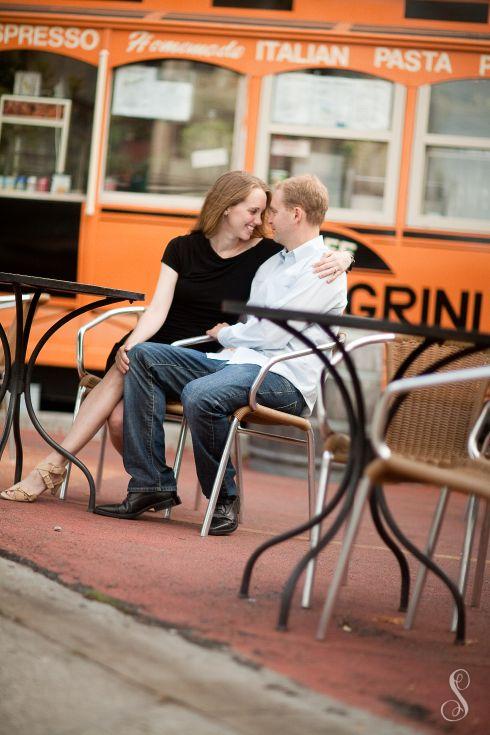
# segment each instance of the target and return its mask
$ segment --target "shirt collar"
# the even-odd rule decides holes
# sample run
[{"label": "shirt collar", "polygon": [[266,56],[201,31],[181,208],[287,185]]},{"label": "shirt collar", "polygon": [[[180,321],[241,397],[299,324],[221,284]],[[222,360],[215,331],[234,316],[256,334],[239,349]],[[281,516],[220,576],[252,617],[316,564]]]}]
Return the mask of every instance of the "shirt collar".
[{"label": "shirt collar", "polygon": [[314,238],[304,243],[291,251],[284,248],[280,253],[284,262],[297,262],[302,259],[310,256],[314,250],[324,246],[323,236],[319,235]]}]

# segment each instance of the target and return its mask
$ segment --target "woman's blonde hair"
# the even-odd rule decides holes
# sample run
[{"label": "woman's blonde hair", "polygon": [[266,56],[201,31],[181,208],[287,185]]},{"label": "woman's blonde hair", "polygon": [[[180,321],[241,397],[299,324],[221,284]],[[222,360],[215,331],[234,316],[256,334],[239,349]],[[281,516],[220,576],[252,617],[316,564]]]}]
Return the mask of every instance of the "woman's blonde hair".
[{"label": "woman's blonde hair", "polygon": [[284,205],[289,209],[299,206],[304,210],[307,222],[311,225],[321,226],[323,224],[329,203],[328,190],[316,175],[306,174],[296,176],[283,180],[276,185],[276,189],[281,191]]},{"label": "woman's blonde hair", "polygon": [[271,197],[271,191],[267,184],[259,178],[244,171],[229,171],[218,178],[207,194],[202,207],[198,220],[194,229],[202,231],[207,238],[212,237],[217,231],[224,214],[225,210],[245,200],[254,188],[260,188],[266,195],[266,209],[262,218],[262,224],[255,228],[251,237],[263,237],[267,234],[265,213],[269,206]]}]

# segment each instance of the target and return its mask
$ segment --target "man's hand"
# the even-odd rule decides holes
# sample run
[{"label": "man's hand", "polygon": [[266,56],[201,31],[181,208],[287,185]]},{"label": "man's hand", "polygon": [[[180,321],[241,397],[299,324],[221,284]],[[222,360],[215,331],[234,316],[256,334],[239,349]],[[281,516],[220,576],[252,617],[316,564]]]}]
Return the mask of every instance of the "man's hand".
[{"label": "man's hand", "polygon": [[348,269],[352,261],[352,254],[348,251],[340,251],[328,250],[313,267],[314,270],[320,278],[325,278],[327,283],[331,283],[340,275]]},{"label": "man's hand", "polygon": [[123,375],[127,373],[129,369],[129,358],[127,352],[131,347],[126,343],[119,348],[116,354],[115,360],[115,364],[117,368]]},{"label": "man's hand", "polygon": [[219,341],[218,338],[219,332],[224,328],[230,326],[228,323],[219,323],[209,330],[206,331],[206,334],[211,337],[217,341]]}]

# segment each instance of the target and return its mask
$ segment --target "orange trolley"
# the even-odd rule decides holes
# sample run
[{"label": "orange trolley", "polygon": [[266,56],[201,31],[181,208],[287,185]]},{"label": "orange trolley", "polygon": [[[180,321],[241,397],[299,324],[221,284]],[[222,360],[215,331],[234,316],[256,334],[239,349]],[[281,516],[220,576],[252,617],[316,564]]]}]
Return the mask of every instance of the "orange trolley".
[{"label": "orange trolley", "polygon": [[[191,228],[206,189],[222,171],[242,167],[272,182],[305,171],[316,173],[330,188],[331,206],[322,232],[330,246],[354,250],[357,263],[349,278],[351,313],[490,330],[490,33],[488,3],[450,0],[204,0],[49,0],[23,0],[19,3],[0,2],[0,251],[2,270],[76,278],[80,281],[152,293],[166,241]],[[68,368],[74,366],[74,328],[62,330],[40,356],[43,365]],[[88,366],[100,369],[114,336],[108,326],[91,348]],[[50,318],[72,304],[62,299],[51,301],[43,318]]]}]

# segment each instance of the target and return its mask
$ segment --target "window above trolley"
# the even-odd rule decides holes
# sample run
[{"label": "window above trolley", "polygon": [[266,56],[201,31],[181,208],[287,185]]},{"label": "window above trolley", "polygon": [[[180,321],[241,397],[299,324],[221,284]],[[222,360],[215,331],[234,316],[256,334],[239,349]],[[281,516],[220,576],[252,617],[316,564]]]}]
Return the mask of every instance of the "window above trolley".
[{"label": "window above trolley", "polygon": [[410,202],[410,224],[456,230],[486,232],[490,230],[490,79],[466,79],[441,83],[423,87],[419,91],[416,130],[411,177]]},{"label": "window above trolley", "polygon": [[238,73],[213,65],[194,61],[165,59],[149,61],[120,67],[114,71],[107,159],[103,197],[103,203],[138,203],[144,206],[171,206],[198,208],[206,192],[217,177],[231,168],[238,168],[243,165],[237,143],[239,137],[240,77]]},{"label": "window above trolley", "polygon": [[316,174],[328,187],[330,195],[329,220],[392,223],[395,217],[394,195],[398,174],[404,95],[404,88],[383,79],[350,71],[312,69],[279,74],[264,80],[261,107],[261,135],[256,160],[256,170],[273,184],[284,178],[308,172]]}]

